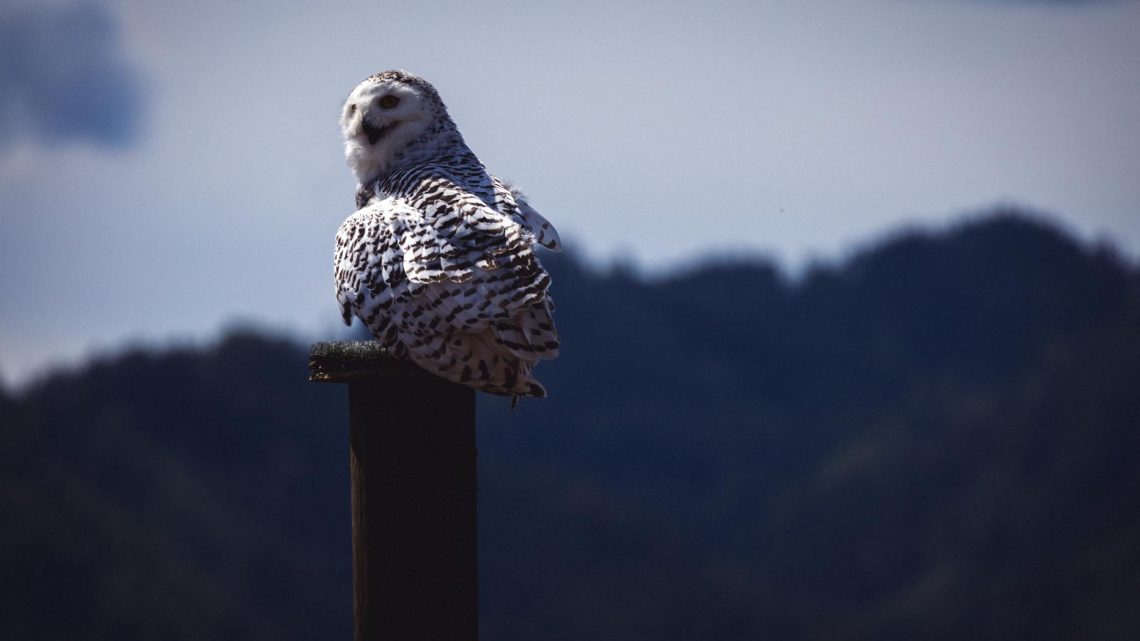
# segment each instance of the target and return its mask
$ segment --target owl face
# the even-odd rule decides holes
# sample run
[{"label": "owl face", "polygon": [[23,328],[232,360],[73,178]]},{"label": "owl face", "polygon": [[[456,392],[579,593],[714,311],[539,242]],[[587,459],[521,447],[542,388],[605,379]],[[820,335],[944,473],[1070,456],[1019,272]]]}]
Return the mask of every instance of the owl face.
[{"label": "owl face", "polygon": [[392,164],[414,141],[418,141],[439,118],[442,104],[427,83],[404,72],[385,72],[368,78],[353,90],[344,104],[340,122],[344,141],[347,161],[362,183],[389,170]]}]

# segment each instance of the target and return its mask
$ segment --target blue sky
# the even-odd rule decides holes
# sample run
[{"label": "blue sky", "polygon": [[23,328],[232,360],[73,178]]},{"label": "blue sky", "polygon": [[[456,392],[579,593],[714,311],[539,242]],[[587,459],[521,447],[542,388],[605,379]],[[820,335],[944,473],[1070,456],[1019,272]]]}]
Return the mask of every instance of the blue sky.
[{"label": "blue sky", "polygon": [[337,127],[339,104],[359,79],[396,66],[426,76],[439,89],[469,143],[493,172],[515,180],[579,251],[601,264],[619,258],[653,271],[722,253],[764,253],[792,270],[814,259],[831,260],[902,225],[940,225],[997,204],[1021,204],[1051,215],[1085,238],[1109,240],[1134,257],[1140,250],[1140,1],[778,0],[767,2],[348,2],[16,2],[0,1],[0,375],[9,382],[128,343],[206,339],[234,320],[261,323],[307,336],[332,336],[339,324],[331,287],[331,245],[337,226],[352,211],[353,181],[343,161]]}]

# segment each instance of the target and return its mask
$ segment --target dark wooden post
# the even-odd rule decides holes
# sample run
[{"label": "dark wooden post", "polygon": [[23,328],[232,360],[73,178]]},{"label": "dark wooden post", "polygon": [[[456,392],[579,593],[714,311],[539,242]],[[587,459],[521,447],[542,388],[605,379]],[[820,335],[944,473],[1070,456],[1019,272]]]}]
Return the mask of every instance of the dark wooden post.
[{"label": "dark wooden post", "polygon": [[476,523],[476,463],[474,390],[428,374],[411,364],[391,357],[370,342],[314,343],[311,354],[310,380],[349,384],[349,413],[355,641],[476,641],[478,636]]}]

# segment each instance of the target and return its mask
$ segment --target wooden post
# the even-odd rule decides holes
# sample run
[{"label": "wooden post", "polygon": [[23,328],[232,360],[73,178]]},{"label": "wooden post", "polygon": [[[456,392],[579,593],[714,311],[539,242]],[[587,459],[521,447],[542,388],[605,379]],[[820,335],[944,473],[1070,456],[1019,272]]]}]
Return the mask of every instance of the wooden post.
[{"label": "wooden post", "polygon": [[371,342],[314,343],[311,354],[310,380],[349,384],[349,414],[355,641],[476,641],[478,636],[477,583],[475,402],[473,389],[437,378],[407,362],[392,358]]}]

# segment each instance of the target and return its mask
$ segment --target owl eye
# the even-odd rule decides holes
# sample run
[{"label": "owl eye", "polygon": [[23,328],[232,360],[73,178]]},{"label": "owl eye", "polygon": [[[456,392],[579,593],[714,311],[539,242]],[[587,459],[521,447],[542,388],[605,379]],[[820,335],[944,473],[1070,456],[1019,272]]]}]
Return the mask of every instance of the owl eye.
[{"label": "owl eye", "polygon": [[350,117],[354,115],[355,115],[357,108],[355,104],[351,105],[349,105],[348,112],[348,116]]},{"label": "owl eye", "polygon": [[385,109],[389,109],[393,108],[399,104],[400,100],[398,97],[391,95],[385,95],[379,99],[378,103],[381,108]]}]

